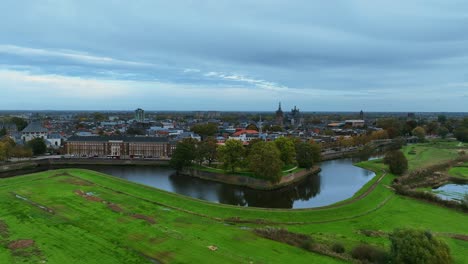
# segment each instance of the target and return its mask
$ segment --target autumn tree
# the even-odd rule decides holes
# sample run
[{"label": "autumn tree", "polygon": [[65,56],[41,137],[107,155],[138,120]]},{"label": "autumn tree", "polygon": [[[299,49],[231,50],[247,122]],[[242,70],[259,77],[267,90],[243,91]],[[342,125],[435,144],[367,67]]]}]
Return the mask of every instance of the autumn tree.
[{"label": "autumn tree", "polygon": [[424,128],[420,126],[416,127],[416,128],[412,130],[412,134],[417,137],[418,137],[419,141],[422,142],[425,140],[426,132]]}]

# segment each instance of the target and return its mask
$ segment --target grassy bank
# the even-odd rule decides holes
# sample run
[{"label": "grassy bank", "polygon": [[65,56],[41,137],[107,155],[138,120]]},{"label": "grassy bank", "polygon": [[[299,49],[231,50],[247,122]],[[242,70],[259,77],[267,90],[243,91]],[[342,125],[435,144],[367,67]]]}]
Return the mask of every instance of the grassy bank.
[{"label": "grassy bank", "polygon": [[[49,263],[150,263],[154,260],[166,263],[342,263],[341,260],[306,251],[302,249],[259,237],[252,232],[253,228],[268,226],[288,229],[293,232],[310,235],[314,241],[325,245],[340,242],[348,251],[356,245],[363,242],[388,249],[389,241],[386,234],[396,228],[407,227],[431,230],[444,239],[450,247],[456,263],[468,263],[468,242],[452,238],[453,234],[468,235],[468,215],[463,213],[417,200],[396,195],[389,187],[395,176],[383,173],[385,166],[378,161],[361,162],[359,166],[376,171],[377,176],[353,197],[357,198],[372,188],[368,194],[349,203],[342,203],[324,208],[296,210],[245,208],[210,203],[177,195],[88,170],[65,169],[0,180],[0,263],[12,263],[16,262],[35,263],[42,261]],[[437,151],[423,145],[418,145],[418,151],[424,160],[410,159],[410,167],[422,166],[451,157],[457,151]]]}]

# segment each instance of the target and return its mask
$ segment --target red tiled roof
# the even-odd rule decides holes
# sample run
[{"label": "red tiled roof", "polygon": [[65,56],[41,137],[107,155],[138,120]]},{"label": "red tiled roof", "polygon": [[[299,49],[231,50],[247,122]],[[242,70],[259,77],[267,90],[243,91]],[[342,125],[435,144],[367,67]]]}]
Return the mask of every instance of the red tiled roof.
[{"label": "red tiled roof", "polygon": [[258,134],[258,131],[254,130],[241,130],[236,132],[232,135],[235,136],[239,136],[243,134]]}]

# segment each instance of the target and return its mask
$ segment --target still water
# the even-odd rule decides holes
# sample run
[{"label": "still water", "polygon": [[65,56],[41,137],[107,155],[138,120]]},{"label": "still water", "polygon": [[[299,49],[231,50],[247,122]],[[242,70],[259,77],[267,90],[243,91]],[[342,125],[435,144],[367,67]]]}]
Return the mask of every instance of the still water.
[{"label": "still water", "polygon": [[174,170],[168,168],[152,167],[134,167],[102,166],[90,168],[95,170],[121,178],[171,192],[216,203],[226,204],[250,207],[277,208],[310,208],[329,205],[351,197],[364,185],[375,176],[373,172],[353,166],[353,159],[342,159],[321,162],[322,171],[317,175],[313,175],[294,185],[279,190],[265,191],[254,190],[244,187],[229,185],[176,174]]},{"label": "still water", "polygon": [[450,200],[455,200],[460,201],[464,199],[465,194],[468,194],[468,185],[466,184],[447,184],[435,189],[432,190],[435,194],[443,199]]}]

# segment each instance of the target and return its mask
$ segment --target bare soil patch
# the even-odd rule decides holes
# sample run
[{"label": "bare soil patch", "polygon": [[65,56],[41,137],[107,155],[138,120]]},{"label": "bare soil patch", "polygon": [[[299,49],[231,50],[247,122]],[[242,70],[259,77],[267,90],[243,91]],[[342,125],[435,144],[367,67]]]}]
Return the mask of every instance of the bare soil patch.
[{"label": "bare soil patch", "polygon": [[65,183],[80,186],[93,186],[94,184],[94,183],[87,181],[79,179],[73,178],[68,178],[63,180],[60,182]]},{"label": "bare soil patch", "polygon": [[74,193],[90,201],[98,202],[102,202],[104,200],[98,197],[85,192],[81,190],[77,190],[73,192],[76,192]]},{"label": "bare soil patch", "polygon": [[452,235],[452,238],[464,241],[468,241],[468,235],[454,234],[456,235]]},{"label": "bare soil patch", "polygon": [[13,251],[26,248],[32,247],[35,243],[35,241],[33,240],[28,239],[26,240],[18,240],[11,242],[8,244],[8,248]]},{"label": "bare soil patch", "polygon": [[123,210],[119,205],[112,203],[108,203],[107,205],[109,209],[111,209],[113,211],[118,213],[123,212]]},{"label": "bare soil patch", "polygon": [[155,224],[156,222],[154,218],[152,217],[140,214],[133,214],[132,217],[136,219],[146,220],[145,221],[150,224]]},{"label": "bare soil patch", "polygon": [[0,220],[0,238],[1,236],[4,240],[5,239],[9,238],[9,228],[8,226],[4,221]]}]

